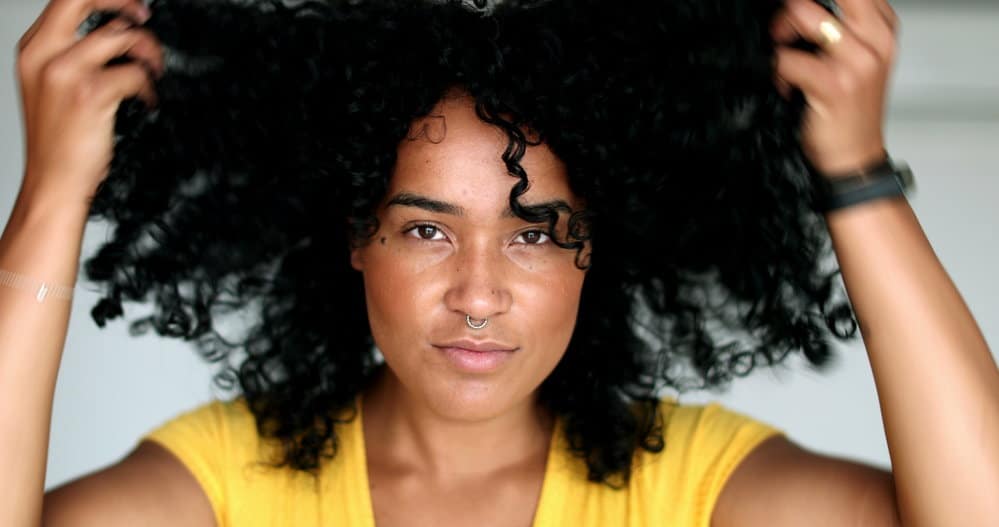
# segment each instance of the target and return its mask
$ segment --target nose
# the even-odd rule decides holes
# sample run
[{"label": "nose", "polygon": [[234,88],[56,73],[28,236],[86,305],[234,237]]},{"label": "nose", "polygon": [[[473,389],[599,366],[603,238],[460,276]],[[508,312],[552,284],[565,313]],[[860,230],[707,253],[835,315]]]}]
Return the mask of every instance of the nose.
[{"label": "nose", "polygon": [[512,304],[512,295],[507,282],[509,273],[506,267],[505,257],[498,251],[491,251],[486,248],[468,248],[458,251],[452,258],[451,281],[445,293],[444,301],[447,308],[463,318],[466,314],[476,321],[495,317],[508,311]]}]

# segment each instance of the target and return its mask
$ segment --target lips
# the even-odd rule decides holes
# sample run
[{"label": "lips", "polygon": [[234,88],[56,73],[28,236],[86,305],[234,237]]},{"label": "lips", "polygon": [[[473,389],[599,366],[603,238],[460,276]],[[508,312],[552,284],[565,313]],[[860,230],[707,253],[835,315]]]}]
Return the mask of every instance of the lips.
[{"label": "lips", "polygon": [[514,352],[519,349],[505,344],[491,341],[482,341],[460,340],[435,346],[455,369],[465,374],[483,375],[501,371],[506,363],[511,362],[516,355]]},{"label": "lips", "polygon": [[515,351],[520,348],[493,341],[476,341],[465,339],[438,344],[434,346],[443,349],[449,348],[480,352],[511,351]]}]

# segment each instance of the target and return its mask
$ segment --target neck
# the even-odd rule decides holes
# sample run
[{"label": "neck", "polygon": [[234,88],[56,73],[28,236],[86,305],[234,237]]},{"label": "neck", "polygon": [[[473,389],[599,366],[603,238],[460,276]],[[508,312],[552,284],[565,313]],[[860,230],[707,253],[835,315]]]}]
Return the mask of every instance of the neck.
[{"label": "neck", "polygon": [[372,385],[362,395],[362,417],[365,441],[369,462],[386,463],[406,472],[417,473],[436,480],[450,480],[487,475],[517,467],[544,467],[554,427],[554,418],[537,403],[536,393],[503,413],[487,419],[473,421],[457,420],[440,415],[404,387],[386,366]]}]

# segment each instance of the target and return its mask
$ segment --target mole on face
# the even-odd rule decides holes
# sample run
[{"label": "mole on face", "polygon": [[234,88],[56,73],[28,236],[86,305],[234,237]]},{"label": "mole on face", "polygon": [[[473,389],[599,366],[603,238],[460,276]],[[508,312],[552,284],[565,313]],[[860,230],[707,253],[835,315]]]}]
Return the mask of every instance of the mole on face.
[{"label": "mole on face", "polygon": [[384,246],[386,243],[386,237],[381,237],[380,239],[380,243]]}]

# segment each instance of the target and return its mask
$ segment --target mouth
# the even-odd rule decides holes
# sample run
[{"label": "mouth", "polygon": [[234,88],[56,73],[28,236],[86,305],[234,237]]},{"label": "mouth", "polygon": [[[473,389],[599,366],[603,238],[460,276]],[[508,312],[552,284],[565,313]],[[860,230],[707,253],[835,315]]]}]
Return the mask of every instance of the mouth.
[{"label": "mouth", "polygon": [[[518,348],[511,348],[495,347],[495,344],[477,345],[464,344],[460,346],[450,345],[434,346],[447,358],[448,362],[458,370],[469,373],[487,373],[495,371],[511,360]],[[473,348],[464,346],[474,346]]]}]

